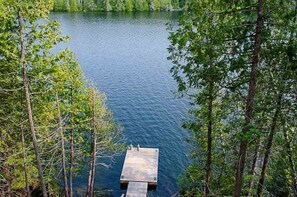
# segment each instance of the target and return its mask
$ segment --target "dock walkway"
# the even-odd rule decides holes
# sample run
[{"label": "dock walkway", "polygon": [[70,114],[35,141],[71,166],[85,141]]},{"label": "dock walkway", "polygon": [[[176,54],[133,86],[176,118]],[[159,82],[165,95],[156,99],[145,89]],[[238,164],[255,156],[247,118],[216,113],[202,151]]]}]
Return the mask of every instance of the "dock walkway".
[{"label": "dock walkway", "polygon": [[149,186],[157,187],[158,170],[158,166],[159,148],[148,148],[134,147],[130,146],[127,150],[125,159],[122,171],[120,180],[121,186],[128,186],[126,197],[146,197],[147,191]]}]

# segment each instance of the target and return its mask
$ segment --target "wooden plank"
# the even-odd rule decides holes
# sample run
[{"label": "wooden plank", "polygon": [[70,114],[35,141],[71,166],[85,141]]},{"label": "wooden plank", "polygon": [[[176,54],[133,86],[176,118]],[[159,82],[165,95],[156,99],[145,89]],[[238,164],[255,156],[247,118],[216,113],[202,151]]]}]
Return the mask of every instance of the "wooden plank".
[{"label": "wooden plank", "polygon": [[127,191],[126,196],[127,197],[146,197],[147,195],[148,183],[144,182],[136,182],[130,181],[132,182],[129,182]]},{"label": "wooden plank", "polygon": [[126,184],[130,182],[131,181],[142,182],[146,182],[150,185],[157,185],[158,169],[158,165],[159,149],[157,148],[141,148],[137,149],[136,147],[131,148],[133,149],[128,149],[126,153],[126,155],[120,180],[121,184]]}]

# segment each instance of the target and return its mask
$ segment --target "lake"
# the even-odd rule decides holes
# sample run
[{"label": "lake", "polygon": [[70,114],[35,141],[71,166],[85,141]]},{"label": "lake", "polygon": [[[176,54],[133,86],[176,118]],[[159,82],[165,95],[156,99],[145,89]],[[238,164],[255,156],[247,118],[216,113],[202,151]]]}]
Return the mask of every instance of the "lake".
[{"label": "lake", "polygon": [[[181,128],[182,122],[188,117],[187,113],[188,103],[183,99],[176,99],[172,91],[176,91],[176,84],[169,71],[172,65],[167,59],[168,54],[167,49],[169,44],[166,23],[177,21],[180,12],[132,12],[130,13],[59,13],[51,14],[50,17],[59,21],[64,34],[70,35],[72,39],[66,46],[75,52],[78,59],[88,80],[95,84],[99,90],[107,95],[107,105],[112,111],[117,122],[124,128],[123,132],[127,144],[139,145],[143,147],[160,147],[158,186],[156,191],[149,192],[149,196],[159,196],[163,197],[172,196],[178,192],[177,180],[189,163],[187,154],[191,146],[185,141],[189,132]],[[95,187],[98,191],[115,196],[120,196],[124,191],[120,189],[119,181],[124,159],[124,155],[116,157],[111,167],[107,169],[97,166],[95,180]],[[87,180],[87,167],[74,182],[76,196],[83,196],[81,192],[85,189]]]}]

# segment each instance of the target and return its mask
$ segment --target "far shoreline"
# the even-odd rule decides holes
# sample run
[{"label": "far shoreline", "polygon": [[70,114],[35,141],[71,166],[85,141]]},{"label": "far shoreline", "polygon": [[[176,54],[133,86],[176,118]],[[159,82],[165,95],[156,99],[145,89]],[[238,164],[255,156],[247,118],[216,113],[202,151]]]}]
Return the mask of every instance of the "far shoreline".
[{"label": "far shoreline", "polygon": [[151,12],[169,12],[167,13],[174,12],[182,12],[186,10],[182,8],[179,9],[165,10],[147,10],[139,11],[141,10],[125,11],[118,11],[110,10],[112,11],[96,10],[87,10],[71,11],[52,11],[49,13],[129,13],[144,12],[142,13]]}]

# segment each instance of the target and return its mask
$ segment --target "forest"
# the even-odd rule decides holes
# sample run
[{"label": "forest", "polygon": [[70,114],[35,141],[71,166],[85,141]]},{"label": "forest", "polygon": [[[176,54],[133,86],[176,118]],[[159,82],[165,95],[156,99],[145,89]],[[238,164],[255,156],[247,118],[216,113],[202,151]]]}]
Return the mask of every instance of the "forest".
[{"label": "forest", "polygon": [[0,172],[0,196],[64,196],[73,196],[73,180],[89,163],[89,170],[88,183],[86,191],[86,196],[92,196],[94,181],[95,165],[97,157],[104,158],[119,154],[122,150],[122,146],[118,144],[121,138],[121,128],[115,124],[111,111],[107,109],[105,102],[106,98],[104,94],[98,91],[91,83],[86,80],[73,52],[66,49],[56,53],[52,52],[53,47],[60,42],[66,42],[69,38],[61,34],[58,21],[50,21],[47,15],[53,7],[46,2],[4,0],[0,3],[0,81]]},{"label": "forest", "polygon": [[[189,197],[234,196],[280,196],[289,197],[297,196],[297,5],[297,0],[287,1],[244,0],[232,1],[193,0],[186,3],[191,11],[185,11],[178,21],[177,27],[172,25],[168,27],[168,60],[172,62],[170,72],[177,85],[176,96],[185,98],[190,104],[188,111],[190,117],[181,125],[191,134],[187,141],[192,147],[190,154],[191,163],[179,179],[179,196]],[[41,1],[31,0],[0,0],[0,196],[6,197],[21,196],[76,196],[74,189],[74,180],[83,170],[88,173],[83,195],[89,197],[95,196],[94,191],[95,173],[98,165],[107,167],[110,160],[123,153],[124,148],[122,128],[116,122],[111,111],[107,107],[105,94],[99,91],[93,83],[86,78],[74,53],[68,49],[55,51],[55,45],[68,42],[70,38],[62,33],[59,22],[48,18],[51,11],[144,11],[169,10],[183,8],[186,2],[176,0],[107,0],[101,1],[86,0],[82,1],[70,0]]]},{"label": "forest", "polygon": [[54,4],[53,11],[64,11],[68,12],[87,11],[160,11],[164,11],[181,10],[185,4],[185,0],[54,0]]},{"label": "forest", "polygon": [[193,106],[189,111],[192,118],[184,123],[184,127],[192,132],[189,141],[194,147],[190,155],[193,161],[179,182],[182,196],[282,196],[297,196],[297,105],[297,1],[284,1],[280,0],[270,1],[261,0],[253,1],[218,1],[200,0],[190,3],[192,11],[184,15],[180,21],[177,30],[171,30],[170,36],[169,59],[175,65],[171,68],[171,72],[178,85],[178,93],[188,98]]}]

